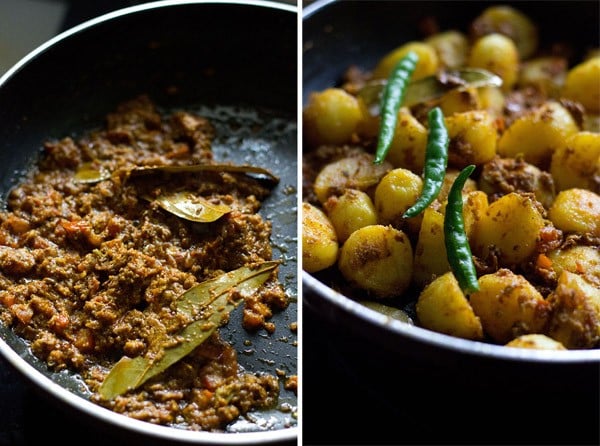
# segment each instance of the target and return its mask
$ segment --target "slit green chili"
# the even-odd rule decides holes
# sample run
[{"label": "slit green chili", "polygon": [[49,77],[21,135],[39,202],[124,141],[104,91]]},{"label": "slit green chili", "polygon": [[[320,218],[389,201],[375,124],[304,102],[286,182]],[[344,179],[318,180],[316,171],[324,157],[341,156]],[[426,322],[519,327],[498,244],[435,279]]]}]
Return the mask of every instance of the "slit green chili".
[{"label": "slit green chili", "polygon": [[411,51],[402,58],[397,63],[391,73],[384,88],[381,99],[380,114],[381,119],[375,158],[373,163],[381,164],[387,155],[394,133],[397,121],[397,115],[403,100],[406,88],[415,69],[418,61],[418,55]]},{"label": "slit green chili", "polygon": [[423,175],[424,179],[423,189],[417,200],[410,208],[406,210],[403,216],[407,218],[415,217],[431,204],[438,195],[442,187],[444,181],[448,160],[448,152],[449,138],[447,129],[445,125],[443,113],[439,107],[435,107],[429,111],[428,116],[429,131],[426,149],[425,162]]},{"label": "slit green chili", "polygon": [[462,190],[466,181],[475,168],[475,165],[469,165],[463,169],[454,181],[450,189],[444,217],[444,235],[448,261],[455,276],[462,290],[467,294],[477,291],[479,288],[476,271],[468,239],[465,231],[463,215],[463,207]]}]

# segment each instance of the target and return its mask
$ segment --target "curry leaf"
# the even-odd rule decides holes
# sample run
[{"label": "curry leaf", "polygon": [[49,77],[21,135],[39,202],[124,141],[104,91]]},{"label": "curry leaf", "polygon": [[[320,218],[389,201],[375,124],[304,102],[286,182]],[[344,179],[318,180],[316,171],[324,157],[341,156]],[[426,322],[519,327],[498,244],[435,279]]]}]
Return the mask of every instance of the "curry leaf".
[{"label": "curry leaf", "polygon": [[242,173],[267,182],[268,184],[275,185],[279,183],[279,178],[266,169],[257,166],[247,165],[217,164],[197,164],[193,165],[169,165],[151,166],[135,167],[128,173],[133,176],[153,174],[160,173],[194,173],[207,171],[212,172],[223,172]]},{"label": "curry leaf", "polygon": [[[232,310],[236,308],[243,300],[257,291],[281,262],[277,261],[268,261],[257,265],[242,267],[194,286],[181,295],[176,304],[177,310],[188,316],[193,317],[193,321],[173,337],[164,338],[151,345],[146,356],[133,358],[123,357],[112,368],[99,389],[99,394],[106,399],[112,399],[130,390],[137,388],[149,379],[157,375],[187,355],[211,336],[223,322]],[[177,342],[173,343],[174,338]]]},{"label": "curry leaf", "polygon": [[157,204],[165,210],[181,218],[196,222],[206,223],[215,221],[232,210],[229,206],[222,204],[216,204],[200,196],[195,195],[190,192],[185,191],[181,192],[166,193],[159,196],[153,200],[149,199]]}]

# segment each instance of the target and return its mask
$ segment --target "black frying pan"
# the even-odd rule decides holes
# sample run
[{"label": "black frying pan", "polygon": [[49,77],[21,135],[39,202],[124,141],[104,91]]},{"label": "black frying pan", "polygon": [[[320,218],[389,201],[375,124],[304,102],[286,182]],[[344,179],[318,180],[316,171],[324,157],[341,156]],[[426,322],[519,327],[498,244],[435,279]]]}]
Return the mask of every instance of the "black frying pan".
[{"label": "black frying pan", "polygon": [[[273,222],[273,257],[284,260],[279,275],[292,301],[286,310],[274,316],[277,331],[269,336],[264,331],[252,335],[240,328],[240,312],[234,312],[228,326],[222,330],[223,338],[235,345],[242,366],[249,371],[275,373],[282,370],[289,376],[297,373],[296,333],[289,326],[297,321],[296,197],[297,179],[296,121],[297,99],[297,16],[295,7],[280,3],[260,1],[169,1],[150,3],[117,11],[86,22],[61,34],[28,55],[0,79],[0,192],[3,198],[38,154],[44,140],[78,135],[103,125],[105,116],[121,102],[146,93],[164,111],[187,108],[204,110],[215,123],[219,132],[214,147],[216,159],[260,165],[272,171],[281,180],[260,212]],[[6,328],[0,327],[0,351],[5,359],[44,393],[86,418],[108,426],[110,432],[122,431],[144,441],[176,441],[211,444],[265,443],[295,441],[297,434],[297,421],[293,413],[297,405],[295,393],[282,388],[278,409],[256,415],[228,433],[214,434],[157,426],[128,419],[96,406],[88,401],[77,378],[67,373],[53,374],[31,356],[25,344]],[[220,115],[219,106],[250,110],[273,117],[259,130],[242,116]],[[234,137],[227,133],[234,119],[240,124]]]},{"label": "black frying pan", "polygon": [[[520,444],[535,442],[544,444],[597,443],[600,435],[600,350],[567,352],[563,355],[545,351],[528,352],[459,339],[421,329],[386,317],[365,307],[329,288],[327,274],[309,274],[303,271],[303,361],[304,405],[307,444],[321,444],[333,441],[350,444],[400,443],[411,444]],[[530,16],[539,26],[542,43],[561,41],[574,43],[573,61],[579,60],[586,50],[600,45],[600,15],[598,1],[507,2],[465,1],[316,1],[305,8],[303,14],[303,104],[307,103],[309,93],[339,84],[343,73],[351,64],[371,70],[383,55],[407,41],[423,39],[418,25],[424,17],[435,16],[441,30],[453,29],[468,30],[467,25],[485,8],[493,4],[511,4]],[[349,428],[332,432],[326,427],[337,422]],[[332,404],[323,408],[324,395]]]}]

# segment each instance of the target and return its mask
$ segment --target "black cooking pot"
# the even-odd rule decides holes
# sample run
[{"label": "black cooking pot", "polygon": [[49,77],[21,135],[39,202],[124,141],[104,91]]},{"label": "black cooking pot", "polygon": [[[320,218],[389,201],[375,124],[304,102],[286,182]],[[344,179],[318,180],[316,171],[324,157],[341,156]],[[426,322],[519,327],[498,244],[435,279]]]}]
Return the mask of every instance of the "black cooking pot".
[{"label": "black cooking pot", "polygon": [[[296,322],[296,215],[289,210],[296,208],[297,171],[296,124],[297,96],[297,9],[289,4],[259,1],[165,1],[142,4],[103,15],[68,30],[33,51],[0,78],[0,194],[4,197],[39,154],[43,141],[81,134],[104,125],[104,117],[122,102],[146,93],[163,111],[187,109],[217,110],[213,118],[217,129],[231,129],[236,116],[219,116],[218,107],[269,114],[281,124],[257,128],[256,122],[242,122],[235,135],[218,134],[214,146],[215,158],[242,164],[252,163],[267,168],[280,178],[280,182],[263,205],[260,213],[273,222],[273,257],[285,260],[280,271],[281,280],[292,301],[287,309],[274,316],[275,334],[249,333],[241,328],[240,312],[234,312],[228,325],[222,329],[223,338],[237,348],[240,365],[250,372],[293,375],[297,373],[296,335],[289,327]],[[211,444],[280,443],[295,442],[297,437],[296,393],[282,388],[278,407],[265,413],[256,413],[224,433],[195,432],[133,420],[91,404],[78,377],[67,373],[52,373],[32,356],[25,342],[4,327],[0,327],[0,352],[5,360],[45,395],[87,421],[106,426],[109,432],[118,432],[144,444],[181,442]],[[52,426],[54,430],[68,427]]]},{"label": "black cooking pot", "polygon": [[[303,383],[305,390],[303,404],[306,444],[377,444],[598,444],[600,432],[600,350],[555,352],[514,349],[451,337],[394,320],[361,305],[330,288],[325,274],[303,274]],[[371,70],[382,56],[403,43],[424,37],[419,26],[425,17],[435,17],[440,30],[455,29],[466,31],[470,22],[486,8],[494,4],[511,4],[526,14],[539,26],[542,45],[550,41],[573,43],[572,59],[577,62],[588,49],[599,47],[599,3],[595,1],[514,2],[432,1],[316,1],[305,8],[303,14],[303,103],[307,104],[309,93],[340,84],[343,72],[352,65]],[[339,424],[346,428],[333,431],[327,427]]]}]

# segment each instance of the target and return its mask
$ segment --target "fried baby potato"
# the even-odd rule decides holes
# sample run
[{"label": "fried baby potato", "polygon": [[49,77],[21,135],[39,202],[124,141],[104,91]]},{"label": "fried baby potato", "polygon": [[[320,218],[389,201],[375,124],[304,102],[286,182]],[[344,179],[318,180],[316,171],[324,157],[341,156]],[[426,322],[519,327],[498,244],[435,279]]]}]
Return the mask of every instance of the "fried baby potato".
[{"label": "fried baby potato", "polygon": [[[401,168],[396,168],[387,173],[381,180],[375,189],[374,202],[378,217],[378,221],[384,224],[391,224],[395,226],[400,226],[403,220],[402,214],[411,206],[415,203],[421,192],[423,187],[423,181],[421,177],[407,169]],[[421,216],[417,216],[410,219],[420,221]]]},{"label": "fried baby potato", "polygon": [[377,214],[373,203],[369,195],[362,191],[351,189],[347,189],[340,197],[332,196],[326,201],[324,208],[329,218],[335,229],[339,243],[345,242],[351,233],[365,226],[377,224]]},{"label": "fried baby potato", "polygon": [[468,88],[464,89],[452,89],[441,97],[438,104],[444,115],[448,117],[453,115],[456,113],[462,113],[470,111],[479,110],[483,108],[476,88]]},{"label": "fried baby potato", "polygon": [[600,57],[593,57],[571,68],[567,74],[564,87],[561,94],[566,98],[573,100],[582,104],[588,113],[600,113]]},{"label": "fried baby potato", "polygon": [[307,104],[303,111],[303,125],[304,135],[307,143],[314,147],[325,144],[342,144],[351,142],[362,119],[362,113],[360,105],[356,98],[340,88],[328,88],[321,92],[312,92]]},{"label": "fried baby potato", "polygon": [[481,322],[461,289],[453,273],[450,271],[438,277],[426,286],[419,295],[416,305],[416,314],[421,326],[430,330],[466,339],[477,340],[483,339],[483,330]]},{"label": "fried baby potato", "polygon": [[421,287],[429,283],[437,277],[442,275],[450,270],[445,244],[444,227],[444,215],[440,212],[430,207],[424,210],[420,229],[414,252],[414,266],[413,279],[415,283]]},{"label": "fried baby potato", "polygon": [[508,347],[533,349],[548,350],[567,350],[563,344],[543,334],[527,334],[518,337],[504,345]]},{"label": "fried baby potato", "polygon": [[548,98],[558,99],[564,86],[568,65],[567,59],[563,57],[553,56],[547,56],[532,59],[522,63],[517,83],[518,88],[530,86],[534,87]]},{"label": "fried baby potato", "polygon": [[475,313],[480,319],[485,333],[498,343],[504,344],[523,334],[541,333],[549,319],[551,314],[551,306],[534,286],[522,276],[514,273],[507,269],[501,269],[494,273],[481,276],[478,281],[480,290],[470,295],[470,303]]},{"label": "fried baby potato", "polygon": [[435,49],[438,56],[440,68],[457,69],[466,65],[470,45],[467,36],[462,32],[455,30],[450,30],[437,33],[423,40]]},{"label": "fried baby potato", "polygon": [[555,291],[547,298],[553,308],[552,316],[545,334],[560,342],[568,349],[579,349],[594,348],[600,346],[600,289],[587,282],[583,277],[565,270],[560,277]]},{"label": "fried baby potato", "polygon": [[428,132],[424,125],[419,122],[410,112],[407,108],[401,108],[398,114],[398,119],[393,138],[390,144],[389,151],[386,158],[394,167],[400,167],[408,169],[415,173],[422,172],[425,160],[425,155],[428,136]]},{"label": "fried baby potato", "polygon": [[508,193],[490,204],[481,219],[474,237],[472,247],[475,254],[481,258],[486,259],[493,252],[497,255],[500,266],[510,266],[520,264],[534,254],[539,235],[546,223],[537,204],[531,196],[514,193]]},{"label": "fried baby potato", "polygon": [[574,188],[560,191],[548,212],[549,219],[557,228],[567,233],[585,234],[589,234],[593,236],[600,236],[600,195],[594,193],[586,189]]},{"label": "fried baby potato", "polygon": [[517,119],[507,128],[498,141],[498,153],[503,157],[516,157],[521,154],[527,162],[534,164],[543,169],[549,166],[553,152],[565,144],[568,137],[578,132],[579,128],[571,113],[558,102],[548,101],[533,111]]},{"label": "fried baby potato", "polygon": [[492,33],[479,38],[473,45],[471,49],[468,61],[468,66],[476,68],[482,68],[495,74],[501,78],[503,82],[501,87],[504,92],[510,91],[516,83],[518,77],[519,63],[519,56],[517,48],[513,40],[500,33]]},{"label": "fried baby potato", "polygon": [[361,228],[352,233],[342,246],[338,263],[339,269],[346,280],[354,286],[366,291],[370,296],[376,299],[384,299],[401,295],[409,286],[413,271],[413,251],[410,241],[405,233],[390,226],[378,225],[372,225]]},{"label": "fried baby potato", "polygon": [[498,136],[493,117],[487,111],[481,110],[476,110],[459,113],[456,113],[444,119],[450,139],[448,150],[448,164],[454,168],[461,169],[470,164],[480,165],[495,158]]},{"label": "fried baby potato", "polygon": [[567,271],[572,273],[581,275],[589,282],[600,288],[600,250],[596,247],[581,245],[577,245],[569,247],[554,249],[545,254],[551,260],[551,269],[555,272],[556,277],[560,277],[563,271]]},{"label": "fried baby potato", "polygon": [[327,268],[335,264],[337,260],[339,247],[336,233],[334,228],[327,216],[322,210],[311,204],[304,202],[302,209],[302,259],[303,269],[308,272],[313,273]]},{"label": "fried baby potato", "polygon": [[412,81],[431,75],[435,74],[439,67],[439,59],[436,51],[433,46],[423,42],[417,41],[408,42],[385,55],[378,63],[372,73],[373,78],[378,79],[387,79],[398,62],[411,51],[417,54],[418,58],[417,64],[411,78]]},{"label": "fried baby potato", "polygon": [[558,191],[573,188],[580,188],[587,189],[600,194],[600,133],[595,133],[587,131],[582,131],[573,134],[566,138],[565,144],[557,148],[554,152],[551,159],[550,170]]},{"label": "fried baby potato", "polygon": [[331,195],[342,195],[346,189],[354,189],[363,191],[368,193],[372,192],[380,181],[391,169],[391,165],[386,160],[381,164],[374,164],[374,156],[368,153],[360,154],[360,155],[345,157],[325,165],[317,175],[314,182],[313,187],[316,196],[320,203],[324,204]]},{"label": "fried baby potato", "polygon": [[539,32],[536,25],[529,17],[513,7],[506,5],[497,5],[486,8],[471,24],[470,34],[472,38],[477,38],[492,33],[501,33],[505,35],[515,42],[517,48],[521,59],[526,59],[533,55],[538,46],[539,40]]}]

